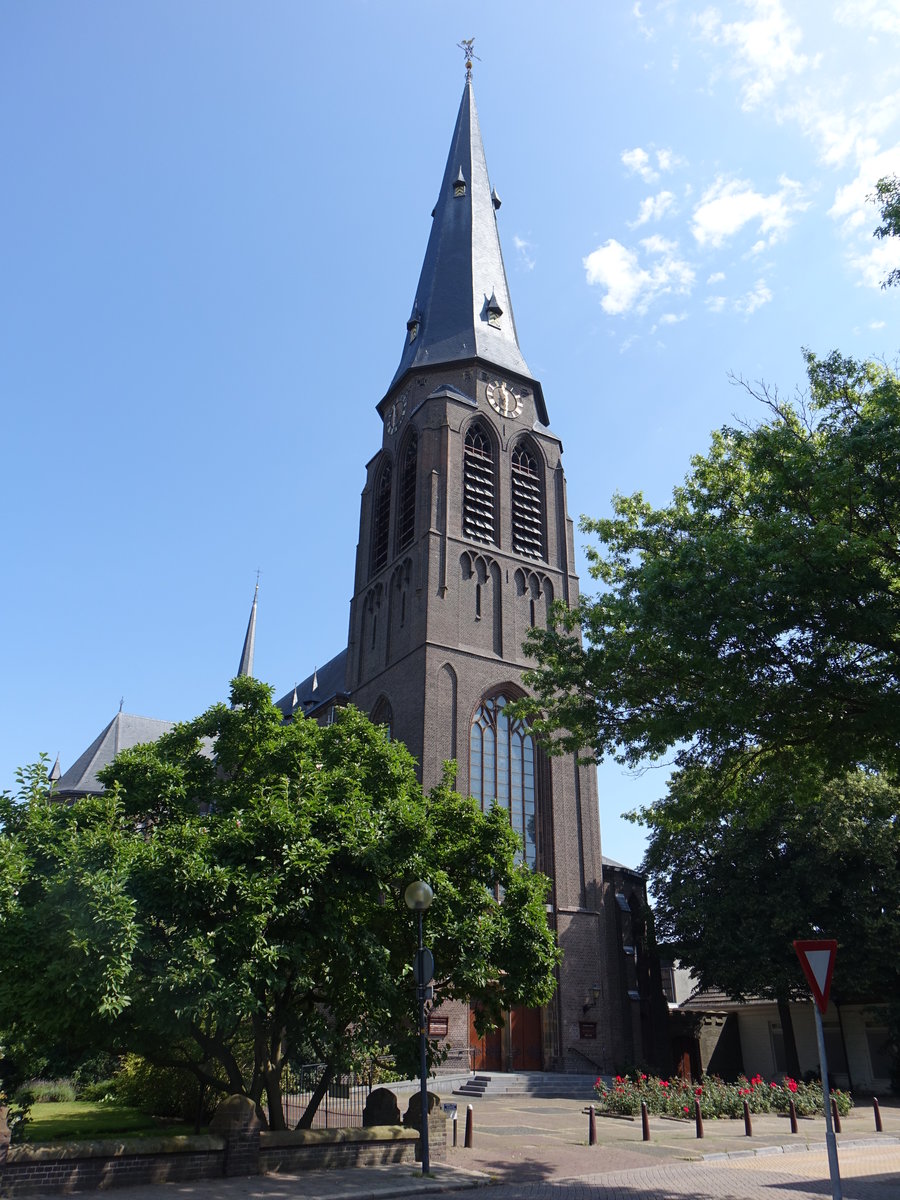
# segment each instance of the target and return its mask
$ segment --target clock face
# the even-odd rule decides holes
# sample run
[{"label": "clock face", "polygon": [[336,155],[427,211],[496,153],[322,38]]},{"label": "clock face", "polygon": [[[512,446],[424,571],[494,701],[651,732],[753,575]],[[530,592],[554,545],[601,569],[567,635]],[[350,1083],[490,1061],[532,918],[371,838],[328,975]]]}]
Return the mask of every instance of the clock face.
[{"label": "clock face", "polygon": [[406,412],[407,406],[407,393],[403,392],[397,399],[388,409],[386,413],[385,421],[388,433],[392,435],[397,432],[402,422]]},{"label": "clock face", "polygon": [[522,412],[523,404],[523,396],[503,381],[495,380],[487,385],[485,392],[487,400],[497,413],[504,417],[517,417]]}]

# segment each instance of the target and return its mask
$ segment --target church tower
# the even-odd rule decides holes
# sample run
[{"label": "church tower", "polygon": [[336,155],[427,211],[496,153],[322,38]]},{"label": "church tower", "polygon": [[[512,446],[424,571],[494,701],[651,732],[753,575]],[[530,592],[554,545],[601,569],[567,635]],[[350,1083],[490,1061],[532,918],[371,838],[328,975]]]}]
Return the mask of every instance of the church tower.
[{"label": "church tower", "polygon": [[383,421],[382,445],[369,463],[362,499],[344,693],[406,745],[418,761],[425,790],[439,782],[444,760],[457,760],[457,788],[488,807],[495,802],[508,809],[526,861],[553,879],[549,916],[564,954],[557,995],[545,1009],[512,1012],[501,1034],[478,1041],[465,1012],[452,1007],[448,1036],[452,1047],[474,1047],[478,1069],[560,1069],[594,1071],[641,1058],[612,898],[604,905],[596,772],[570,756],[549,758],[523,723],[507,717],[506,704],[523,694],[522,673],[530,664],[521,646],[529,629],[544,623],[552,600],[576,601],[578,588],[559,437],[552,432],[540,382],[532,376],[519,345],[498,232],[499,199],[489,180],[471,80],[468,72],[397,371],[377,409]]}]

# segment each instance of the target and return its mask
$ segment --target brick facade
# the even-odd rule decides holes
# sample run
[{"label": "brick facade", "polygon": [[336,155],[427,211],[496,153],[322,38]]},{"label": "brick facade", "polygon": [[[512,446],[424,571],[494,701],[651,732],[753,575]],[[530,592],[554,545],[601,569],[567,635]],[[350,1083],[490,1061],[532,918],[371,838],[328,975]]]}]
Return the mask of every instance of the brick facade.
[{"label": "brick facade", "polygon": [[[404,411],[404,420],[385,425],[381,451],[369,462],[363,495],[348,648],[346,689],[354,703],[371,714],[389,713],[393,736],[404,742],[418,761],[425,789],[439,782],[445,760],[456,760],[458,790],[470,793],[469,741],[473,718],[484,698],[503,692],[509,699],[523,694],[522,672],[532,665],[521,645],[532,624],[545,624],[549,604],[557,598],[572,604],[578,597],[572,522],[567,513],[560,441],[540,420],[534,385],[474,361],[405,376],[385,400],[386,410]],[[627,979],[603,882],[596,772],[571,756],[550,758],[537,750],[536,865],[553,880],[550,917],[564,954],[556,998],[542,1016],[543,1068],[576,1070],[609,1069],[617,1060],[640,1060],[640,1033],[630,1020]],[[475,420],[491,436],[493,453],[495,536],[490,545],[465,536],[464,435]],[[387,463],[396,482],[408,441],[415,436],[417,448],[415,537],[398,552],[398,503],[390,507],[385,564],[373,570],[373,540],[380,480]],[[513,549],[512,454],[524,441],[537,459],[543,511],[543,558],[525,557]],[[454,1060],[471,1051],[467,1011],[450,1005],[448,1040]],[[501,382],[521,397],[521,412],[500,418],[489,402],[489,390]]]}]

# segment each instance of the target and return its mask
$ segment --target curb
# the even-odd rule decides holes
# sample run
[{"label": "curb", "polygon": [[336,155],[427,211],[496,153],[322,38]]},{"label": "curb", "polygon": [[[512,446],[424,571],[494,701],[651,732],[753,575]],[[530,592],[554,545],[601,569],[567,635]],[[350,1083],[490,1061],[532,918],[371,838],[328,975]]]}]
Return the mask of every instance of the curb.
[{"label": "curb", "polygon": [[[743,1149],[738,1151],[716,1152],[703,1155],[697,1160],[706,1162],[807,1152],[824,1152],[828,1145],[823,1141],[800,1144],[796,1143],[781,1145],[764,1146],[754,1149]],[[881,1135],[876,1138],[849,1138],[837,1143],[839,1149],[864,1148],[874,1148],[887,1145],[900,1145],[900,1137],[892,1135]]]}]

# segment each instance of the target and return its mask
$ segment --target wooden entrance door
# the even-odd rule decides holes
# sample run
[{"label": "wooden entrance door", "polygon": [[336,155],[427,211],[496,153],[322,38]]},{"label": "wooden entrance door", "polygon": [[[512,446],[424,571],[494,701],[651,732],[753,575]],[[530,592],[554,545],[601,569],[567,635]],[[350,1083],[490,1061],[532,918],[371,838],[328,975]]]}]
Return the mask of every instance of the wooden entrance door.
[{"label": "wooden entrance door", "polygon": [[502,1071],[502,1029],[498,1028],[487,1032],[483,1037],[476,1032],[474,1020],[475,1009],[469,1008],[469,1042],[473,1050],[473,1057],[472,1068],[476,1071]]},{"label": "wooden entrance door", "polygon": [[509,1017],[511,1064],[512,1070],[543,1070],[541,1013],[539,1008],[516,1007],[510,1010]]}]

